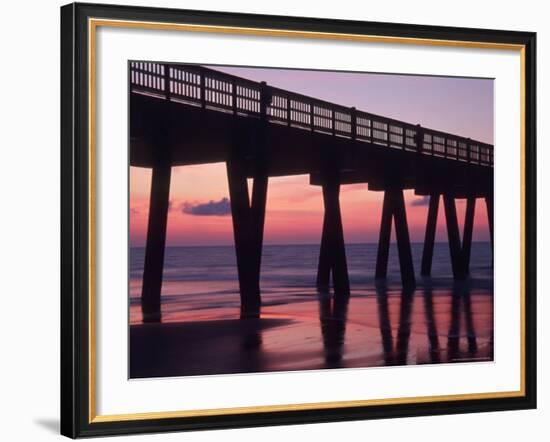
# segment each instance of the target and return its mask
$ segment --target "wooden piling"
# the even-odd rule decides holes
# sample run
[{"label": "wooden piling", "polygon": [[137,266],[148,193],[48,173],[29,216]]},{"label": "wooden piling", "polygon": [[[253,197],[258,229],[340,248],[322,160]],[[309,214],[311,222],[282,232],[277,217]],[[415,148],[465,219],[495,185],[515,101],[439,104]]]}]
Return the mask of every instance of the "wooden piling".
[{"label": "wooden piling", "polygon": [[257,238],[252,229],[250,204],[245,163],[240,160],[228,160],[227,165],[227,172],[234,236],[241,301],[241,316],[255,317],[259,315],[261,303],[258,280],[255,276],[259,260],[255,256],[257,249],[255,242]]},{"label": "wooden piling", "polygon": [[494,210],[493,199],[493,195],[489,195],[485,197],[485,199],[487,210],[488,219],[490,235],[492,255],[494,260],[494,229],[493,218]]},{"label": "wooden piling", "polygon": [[400,266],[402,283],[403,287],[413,288],[416,285],[409,232],[408,228],[404,198],[402,190],[396,191],[393,196],[394,200],[394,218]]},{"label": "wooden piling", "polygon": [[143,279],[141,302],[143,322],[161,322],[161,293],[165,248],[167,219],[169,204],[169,194],[171,174],[171,167],[168,162],[153,166],[152,175],[148,224]]},{"label": "wooden piling", "polygon": [[322,186],[324,206],[325,211],[317,279],[317,284],[320,289],[327,289],[329,281],[329,270],[332,274],[332,281],[335,294],[344,296],[349,295],[350,291],[342,221],[339,199],[340,191],[340,186],[336,174],[326,176],[325,181]]},{"label": "wooden piling", "polygon": [[424,244],[423,249],[421,269],[421,276],[430,276],[431,272],[434,246],[439,206],[440,194],[432,194],[430,198]]},{"label": "wooden piling", "polygon": [[261,262],[263,243],[263,238],[265,218],[268,184],[268,178],[267,173],[263,170],[259,170],[255,175],[253,179],[252,197],[252,201],[250,209],[253,256],[255,263],[253,273],[255,290],[260,294],[260,284]]},{"label": "wooden piling", "polygon": [[330,286],[330,272],[331,272],[329,236],[327,215],[325,211],[323,218],[323,224],[321,241],[316,282],[317,288],[322,291],[328,291]]},{"label": "wooden piling", "polygon": [[393,211],[393,201],[390,193],[386,191],[384,194],[379,239],[376,265],[375,278],[380,279],[386,278],[389,253],[391,230]]},{"label": "wooden piling", "polygon": [[453,275],[455,279],[464,279],[464,274],[461,243],[457,217],[455,201],[454,197],[447,194],[443,196],[449,245]]},{"label": "wooden piling", "polygon": [[406,212],[403,193],[403,189],[387,189],[385,192],[382,213],[375,277],[378,279],[386,278],[387,274],[392,218],[394,218],[400,266],[402,283],[404,287],[414,287],[416,283],[415,279],[410,240],[406,216]]},{"label": "wooden piling", "polygon": [[473,231],[474,220],[476,199],[475,197],[468,197],[467,202],[463,234],[462,245],[463,270],[465,275],[469,274],[470,264],[471,250]]},{"label": "wooden piling", "polygon": [[[241,318],[259,317],[261,305],[261,292],[260,285],[261,263],[268,183],[267,156],[266,150],[267,108],[271,102],[269,86],[263,81],[260,85],[260,125],[254,135],[252,142],[244,137],[236,124],[231,156],[226,162],[235,245],[241,301]],[[251,168],[253,168],[252,176],[253,180],[252,195],[249,195],[247,179]],[[235,84],[232,84],[232,100],[234,111],[236,104],[236,93]]]}]

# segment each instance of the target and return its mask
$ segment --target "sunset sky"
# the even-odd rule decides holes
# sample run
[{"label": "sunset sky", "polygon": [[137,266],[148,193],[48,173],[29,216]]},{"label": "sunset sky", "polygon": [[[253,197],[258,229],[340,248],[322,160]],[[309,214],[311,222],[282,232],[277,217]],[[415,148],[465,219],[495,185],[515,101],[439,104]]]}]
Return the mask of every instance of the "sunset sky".
[{"label": "sunset sky", "polygon": [[[265,81],[271,85],[374,113],[487,142],[493,144],[493,80],[354,73],[342,73],[271,69],[212,67],[219,70],[257,81]],[[205,165],[174,167],[172,173],[167,238],[167,246],[204,245],[233,245],[233,236],[228,197],[229,196],[225,163]],[[268,244],[319,244],[323,215],[323,205],[320,187],[309,185],[309,177],[305,175],[269,179],[264,241]],[[376,242],[378,238],[383,193],[367,191],[367,184],[343,185],[340,198],[346,243]],[[150,169],[130,167],[130,242],[133,247],[145,245],[151,174]],[[412,241],[423,241],[428,201],[406,190],[407,214]],[[486,209],[482,200],[477,201],[473,240],[489,240]],[[444,213],[440,206],[437,236],[438,240],[445,240]],[[465,200],[458,200],[457,209],[461,226],[464,218]]]}]

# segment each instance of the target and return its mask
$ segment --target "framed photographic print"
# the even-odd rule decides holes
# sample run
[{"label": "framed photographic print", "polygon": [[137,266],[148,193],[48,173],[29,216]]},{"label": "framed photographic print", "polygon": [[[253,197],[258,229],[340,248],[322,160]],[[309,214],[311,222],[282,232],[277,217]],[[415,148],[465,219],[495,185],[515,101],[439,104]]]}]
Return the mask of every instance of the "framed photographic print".
[{"label": "framed photographic print", "polygon": [[70,437],[303,423],[534,408],[536,404],[535,226],[535,33],[88,4],[73,4],[61,7],[61,190],[62,204],[61,249],[61,432]]}]

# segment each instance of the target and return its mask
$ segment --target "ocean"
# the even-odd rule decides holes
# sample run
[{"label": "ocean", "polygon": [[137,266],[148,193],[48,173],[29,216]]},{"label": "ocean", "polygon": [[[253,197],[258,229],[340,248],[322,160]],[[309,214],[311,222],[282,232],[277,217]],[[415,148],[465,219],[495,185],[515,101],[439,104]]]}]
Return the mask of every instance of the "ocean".
[{"label": "ocean", "polygon": [[[490,242],[473,242],[469,278],[460,284],[453,281],[447,243],[435,243],[431,278],[417,277],[417,287],[413,292],[401,290],[397,245],[391,244],[387,281],[381,285],[374,277],[377,244],[348,244],[346,250],[351,290],[350,299],[339,299],[326,293],[319,293],[315,286],[319,245],[263,245],[261,274],[262,307],[260,320],[239,320],[240,304],[235,253],[233,246],[171,247],[166,248],[162,292],[162,324],[141,324],[140,298],[145,248],[130,248],[130,377],[156,377],[355,367],[453,362],[491,361],[493,357],[493,278],[491,247]],[[423,244],[412,243],[415,272],[419,275]]]}]

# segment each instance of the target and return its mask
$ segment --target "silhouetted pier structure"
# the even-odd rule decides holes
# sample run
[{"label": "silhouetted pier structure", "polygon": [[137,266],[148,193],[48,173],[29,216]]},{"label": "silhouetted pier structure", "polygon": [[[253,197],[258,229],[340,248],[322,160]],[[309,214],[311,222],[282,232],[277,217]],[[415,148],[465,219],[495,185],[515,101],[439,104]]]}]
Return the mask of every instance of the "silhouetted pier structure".
[{"label": "silhouetted pier structure", "polygon": [[[241,299],[242,316],[257,316],[261,305],[260,282],[261,257],[268,182],[270,177],[309,174],[311,185],[321,186],[325,209],[318,267],[317,285],[322,291],[329,288],[331,276],[335,294],[346,297],[350,291],[339,198],[340,188],[344,184],[367,183],[369,190],[384,192],[376,277],[386,278],[392,219],[395,225],[403,287],[415,287],[415,278],[403,191],[409,189],[430,198],[421,271],[421,275],[430,276],[439,201],[443,197],[452,266],[455,279],[464,279],[468,274],[476,198],[486,200],[491,237],[493,233],[493,146],[481,142],[331,103],[195,65],[130,62],[130,162],[132,166],[153,168],[142,294],[143,319],[148,322],[160,321],[160,304],[171,169],[175,166],[226,162]],[[455,202],[458,197],[468,200],[462,241],[460,235]],[[247,178],[253,178],[252,196],[248,192]]]}]

